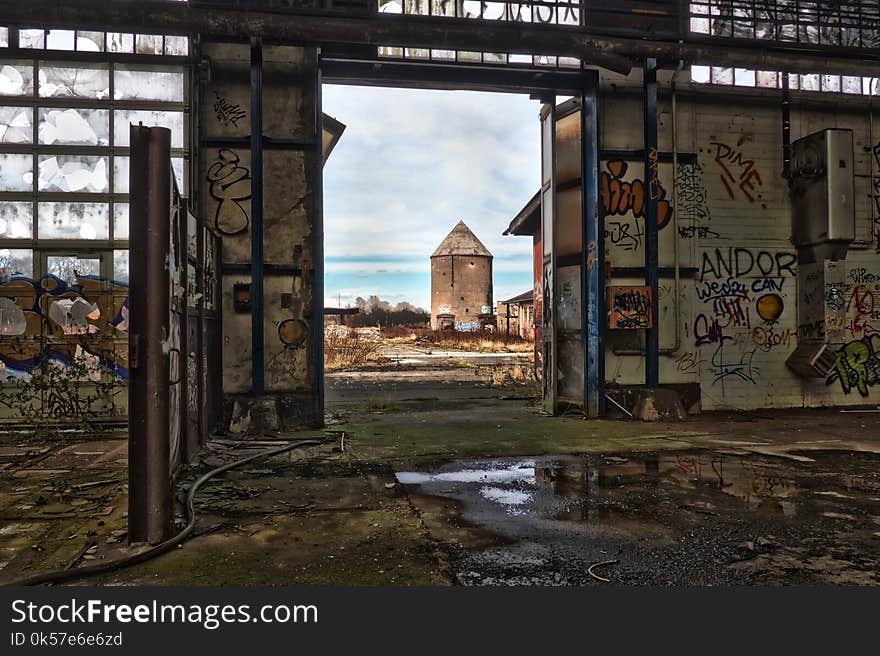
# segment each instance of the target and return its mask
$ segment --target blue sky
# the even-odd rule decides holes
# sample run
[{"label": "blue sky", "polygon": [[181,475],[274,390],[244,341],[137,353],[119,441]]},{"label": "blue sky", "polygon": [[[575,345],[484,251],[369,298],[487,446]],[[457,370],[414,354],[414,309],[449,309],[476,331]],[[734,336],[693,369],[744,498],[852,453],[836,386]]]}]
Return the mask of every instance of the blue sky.
[{"label": "blue sky", "polygon": [[405,300],[428,309],[430,304],[430,254],[460,219],[464,221],[494,255],[495,302],[531,289],[531,240],[526,237],[500,236],[509,222],[538,189],[540,160],[538,104],[526,95],[392,89],[325,85],[323,92],[324,112],[348,126],[324,169],[325,257],[325,304],[353,304],[355,297],[375,294],[394,303]]}]

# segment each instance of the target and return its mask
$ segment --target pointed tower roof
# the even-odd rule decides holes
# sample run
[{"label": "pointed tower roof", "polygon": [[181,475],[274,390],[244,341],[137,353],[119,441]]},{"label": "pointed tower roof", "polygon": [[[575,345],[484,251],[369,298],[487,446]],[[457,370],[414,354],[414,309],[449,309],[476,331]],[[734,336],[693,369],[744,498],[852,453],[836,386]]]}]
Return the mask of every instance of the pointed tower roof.
[{"label": "pointed tower roof", "polygon": [[483,256],[492,257],[490,251],[486,248],[466,225],[462,220],[458,223],[435,250],[431,257],[454,255],[460,255]]}]

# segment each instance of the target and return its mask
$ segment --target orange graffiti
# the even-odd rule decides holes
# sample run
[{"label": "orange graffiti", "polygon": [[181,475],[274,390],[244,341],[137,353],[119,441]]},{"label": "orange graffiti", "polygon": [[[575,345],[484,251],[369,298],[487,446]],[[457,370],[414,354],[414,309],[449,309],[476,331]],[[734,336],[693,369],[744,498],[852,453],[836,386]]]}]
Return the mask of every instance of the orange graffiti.
[{"label": "orange graffiti", "polygon": [[[630,213],[637,218],[645,218],[646,194],[644,181],[638,179],[628,182],[623,179],[628,169],[627,163],[621,160],[614,160],[606,164],[607,172],[601,172],[601,196],[605,216],[622,216]],[[652,175],[649,194],[651,199],[657,200],[657,212],[658,230],[663,228],[669,223],[673,209],[666,197],[666,191],[659,182],[656,173],[656,165],[654,154],[652,154]]]}]

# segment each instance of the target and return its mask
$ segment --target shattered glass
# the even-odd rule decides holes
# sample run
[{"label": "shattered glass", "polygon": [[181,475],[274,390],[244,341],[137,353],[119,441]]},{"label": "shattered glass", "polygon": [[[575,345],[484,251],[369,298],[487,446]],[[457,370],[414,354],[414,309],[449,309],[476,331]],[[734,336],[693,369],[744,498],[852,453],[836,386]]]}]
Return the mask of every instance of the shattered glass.
[{"label": "shattered glass", "polygon": [[78,275],[100,276],[100,259],[95,257],[89,258],[82,258],[75,255],[51,255],[47,257],[47,273],[56,276],[69,284],[76,284]]},{"label": "shattered glass", "polygon": [[166,127],[171,130],[171,148],[184,148],[184,116],[182,112],[176,112],[157,110],[116,110],[114,114],[114,133],[116,146],[130,146],[130,124],[137,125],[141,123],[146,126],[157,126]]},{"label": "shattered glass", "polygon": [[9,62],[0,64],[0,95],[13,96],[20,96],[31,95],[33,92],[33,65],[27,62]]},{"label": "shattered glass", "polygon": [[98,193],[108,191],[109,182],[106,157],[72,155],[60,156],[40,155],[39,160],[39,168],[38,191],[50,191]]},{"label": "shattered glass", "polygon": [[33,185],[33,157],[28,154],[6,154],[0,153],[0,191],[32,191]]},{"label": "shattered glass", "polygon": [[184,75],[180,69],[151,70],[145,70],[117,65],[114,74],[114,99],[135,99],[182,102],[184,98]]},{"label": "shattered glass", "polygon": [[136,37],[136,52],[140,54],[163,54],[163,37],[160,35],[148,35],[138,34]]},{"label": "shattered glass", "polygon": [[21,29],[19,32],[19,43],[21,48],[26,48],[43,49],[45,46],[45,30],[41,29]]},{"label": "shattered glass", "polygon": [[180,36],[165,36],[165,55],[171,55],[184,56],[188,54],[188,38]]},{"label": "shattered glass", "polygon": [[5,201],[0,203],[0,238],[9,239],[28,239],[32,237],[33,223],[33,206],[31,202]]},{"label": "shattered glass", "polygon": [[98,109],[52,109],[40,108],[39,113],[39,144],[88,145],[109,145],[109,111]]},{"label": "shattered glass", "polygon": [[29,249],[0,249],[0,280],[6,280],[10,277],[15,276],[25,276],[33,279],[33,251]]},{"label": "shattered glass", "polygon": [[109,239],[109,205],[104,203],[68,202],[39,202],[38,207],[38,216],[39,222],[38,237],[42,239]]},{"label": "shattered glass", "polygon": [[0,143],[23,144],[31,143],[33,138],[32,118],[33,112],[32,108],[4,106],[0,106]]},{"label": "shattered glass", "polygon": [[105,67],[98,67],[94,65],[86,67],[59,66],[41,62],[39,73],[39,96],[44,97],[72,97],[106,99],[109,95],[109,70]]},{"label": "shattered glass", "polygon": [[120,52],[131,53],[134,49],[134,35],[125,33],[107,32],[106,35],[107,51],[112,52]]}]

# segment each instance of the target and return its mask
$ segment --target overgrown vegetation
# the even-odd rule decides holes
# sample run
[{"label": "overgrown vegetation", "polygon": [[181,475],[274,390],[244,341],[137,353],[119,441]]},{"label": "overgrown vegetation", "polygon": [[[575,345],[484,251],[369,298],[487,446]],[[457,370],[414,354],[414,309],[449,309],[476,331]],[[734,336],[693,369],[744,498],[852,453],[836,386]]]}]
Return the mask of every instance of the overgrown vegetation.
[{"label": "overgrown vegetation", "polygon": [[16,377],[8,376],[0,386],[0,407],[4,408],[3,418],[18,425],[38,439],[52,438],[59,436],[59,426],[64,426],[65,432],[78,431],[100,433],[108,427],[101,420],[116,418],[119,412],[117,405],[124,395],[126,385],[110,367],[100,362],[97,357],[83,354],[61,362],[42,354],[27,376]]},{"label": "overgrown vegetation", "polygon": [[396,326],[381,329],[382,336],[400,342],[411,342],[415,344],[427,345],[440,349],[459,350],[477,352],[506,352],[529,353],[534,350],[534,342],[515,335],[509,335],[486,329],[475,331],[457,331],[453,330],[435,331],[428,328],[408,328]]},{"label": "overgrown vegetation", "polygon": [[364,338],[353,332],[346,334],[342,331],[326,331],[324,339],[325,369],[330,370],[335,370],[355,368],[371,364],[380,364],[386,360],[380,353],[380,344],[379,340]]}]

